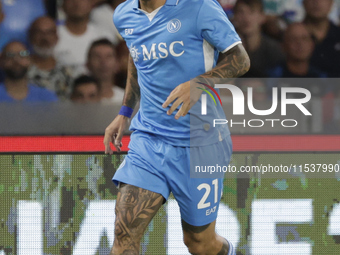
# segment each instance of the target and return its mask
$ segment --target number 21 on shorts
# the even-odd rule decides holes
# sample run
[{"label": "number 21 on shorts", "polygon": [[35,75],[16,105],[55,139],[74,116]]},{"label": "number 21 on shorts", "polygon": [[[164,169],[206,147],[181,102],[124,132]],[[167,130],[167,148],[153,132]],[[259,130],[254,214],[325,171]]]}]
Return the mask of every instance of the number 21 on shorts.
[{"label": "number 21 on shorts", "polygon": [[[199,190],[205,189],[205,192],[203,196],[197,205],[197,209],[202,209],[206,208],[211,207],[211,203],[206,201],[210,194],[211,190],[212,187],[213,185],[214,191],[214,203],[216,204],[218,201],[218,179],[215,179],[212,181],[212,186],[210,184],[206,183],[204,183],[200,184],[197,188]],[[206,215],[208,215],[216,210],[216,206],[214,206],[214,207],[206,211]]]}]

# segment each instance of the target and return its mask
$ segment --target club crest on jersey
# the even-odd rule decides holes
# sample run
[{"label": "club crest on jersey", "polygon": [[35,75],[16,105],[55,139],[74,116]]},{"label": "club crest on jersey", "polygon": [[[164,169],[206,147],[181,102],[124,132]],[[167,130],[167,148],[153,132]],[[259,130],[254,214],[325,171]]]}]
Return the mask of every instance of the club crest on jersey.
[{"label": "club crest on jersey", "polygon": [[137,62],[139,59],[139,55],[142,53],[139,53],[137,48],[136,47],[131,45],[130,49],[130,53],[131,57],[134,61],[135,62]]},{"label": "club crest on jersey", "polygon": [[167,30],[171,33],[175,33],[179,31],[181,27],[181,23],[180,20],[176,19],[172,19],[172,20],[168,22],[167,26]]}]

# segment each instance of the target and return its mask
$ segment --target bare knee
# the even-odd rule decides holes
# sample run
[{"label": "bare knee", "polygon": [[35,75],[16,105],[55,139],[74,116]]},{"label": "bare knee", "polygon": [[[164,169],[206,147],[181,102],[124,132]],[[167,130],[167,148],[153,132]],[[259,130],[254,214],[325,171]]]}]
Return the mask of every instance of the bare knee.
[{"label": "bare knee", "polygon": [[[200,226],[194,226],[189,224],[182,220],[182,225],[184,237],[184,242],[188,249],[190,253],[195,255],[220,254],[219,252],[221,248],[220,247],[222,244],[218,237],[219,237],[215,232],[215,222],[210,223],[206,225]],[[223,254],[225,253],[220,253]]]},{"label": "bare knee", "polygon": [[208,235],[204,232],[200,232],[196,233],[192,232],[184,232],[184,242],[188,249],[190,253],[190,254],[197,255],[201,255],[210,254],[211,252],[211,248],[215,245],[215,241],[214,234],[212,235]]},{"label": "bare knee", "polygon": [[189,250],[190,254],[197,255],[227,255],[229,251],[229,244],[227,240],[217,234],[210,237],[206,236],[184,236],[184,242]]},{"label": "bare knee", "polygon": [[206,254],[206,245],[204,241],[199,239],[200,238],[191,237],[184,235],[184,242],[188,249],[190,253],[190,254],[197,255],[201,255]]}]

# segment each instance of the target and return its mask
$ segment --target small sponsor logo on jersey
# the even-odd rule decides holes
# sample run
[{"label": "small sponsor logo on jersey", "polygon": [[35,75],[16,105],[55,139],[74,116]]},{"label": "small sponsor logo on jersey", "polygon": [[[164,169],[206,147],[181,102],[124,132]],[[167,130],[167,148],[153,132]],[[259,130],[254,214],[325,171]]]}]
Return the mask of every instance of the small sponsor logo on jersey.
[{"label": "small sponsor logo on jersey", "polygon": [[206,210],[206,216],[210,215],[211,214],[216,212],[217,206],[215,206],[211,208]]},{"label": "small sponsor logo on jersey", "polygon": [[130,54],[132,58],[134,61],[135,62],[137,62],[139,59],[139,55],[142,53],[139,53],[137,48],[136,47],[131,45],[130,50]]},{"label": "small sponsor logo on jersey", "polygon": [[172,20],[168,22],[167,26],[167,30],[171,33],[175,33],[179,31],[181,27],[181,23],[180,20],[176,19],[172,19]]},{"label": "small sponsor logo on jersey", "polygon": [[125,35],[132,35],[134,31],[134,29],[125,29]]}]

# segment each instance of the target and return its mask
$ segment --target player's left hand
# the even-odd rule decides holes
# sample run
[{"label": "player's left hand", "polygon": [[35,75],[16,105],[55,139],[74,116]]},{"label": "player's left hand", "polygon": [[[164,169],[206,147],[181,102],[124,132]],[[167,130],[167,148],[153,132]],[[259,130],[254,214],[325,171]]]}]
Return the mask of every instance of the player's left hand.
[{"label": "player's left hand", "polygon": [[177,86],[170,94],[167,99],[163,104],[162,106],[163,108],[167,108],[171,103],[173,103],[169,110],[167,112],[168,115],[170,115],[181,105],[180,109],[178,111],[175,116],[175,119],[178,119],[183,116],[187,115],[187,114],[192,107],[199,99],[202,93],[202,90],[197,88],[198,87],[204,88],[204,86],[193,81],[188,81]]}]

